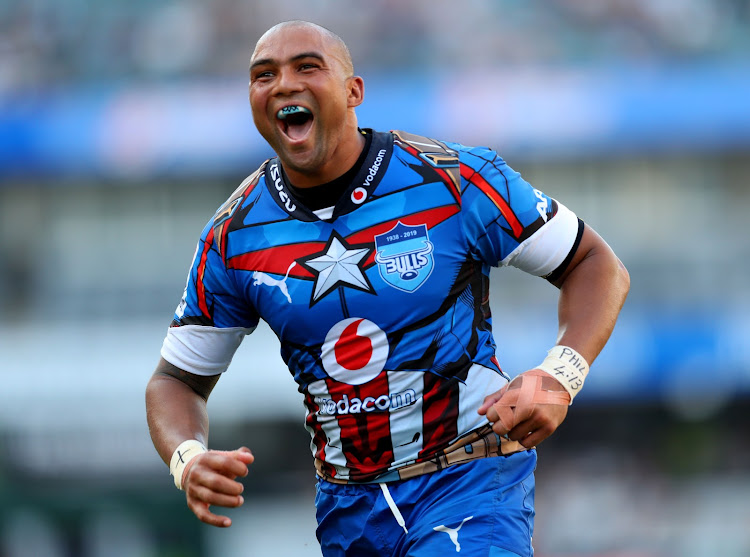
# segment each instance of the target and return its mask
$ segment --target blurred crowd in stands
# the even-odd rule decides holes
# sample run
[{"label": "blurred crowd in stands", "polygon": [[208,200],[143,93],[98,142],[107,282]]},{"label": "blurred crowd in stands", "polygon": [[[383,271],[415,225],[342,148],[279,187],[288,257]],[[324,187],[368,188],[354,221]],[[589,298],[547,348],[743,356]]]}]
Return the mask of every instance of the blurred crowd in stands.
[{"label": "blurred crowd in stands", "polygon": [[358,67],[448,69],[474,66],[528,64],[647,64],[667,59],[671,62],[742,58],[750,49],[750,0],[477,0],[378,0],[356,1],[314,0],[109,0],[100,3],[87,0],[1,0],[0,5],[0,93],[81,82],[95,84],[137,80],[212,78],[235,73],[248,62],[250,50],[261,33],[275,22],[291,19],[309,19],[329,27],[348,41]]}]

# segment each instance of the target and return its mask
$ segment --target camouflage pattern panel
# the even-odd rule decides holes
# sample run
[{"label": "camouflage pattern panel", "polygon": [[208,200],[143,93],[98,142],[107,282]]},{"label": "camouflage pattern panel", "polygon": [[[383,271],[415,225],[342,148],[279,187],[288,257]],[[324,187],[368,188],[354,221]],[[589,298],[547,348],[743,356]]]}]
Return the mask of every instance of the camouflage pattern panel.
[{"label": "camouflage pattern panel", "polygon": [[458,204],[461,204],[460,187],[461,178],[458,153],[441,141],[399,130],[393,130],[394,140],[404,150],[428,164],[449,187]]}]

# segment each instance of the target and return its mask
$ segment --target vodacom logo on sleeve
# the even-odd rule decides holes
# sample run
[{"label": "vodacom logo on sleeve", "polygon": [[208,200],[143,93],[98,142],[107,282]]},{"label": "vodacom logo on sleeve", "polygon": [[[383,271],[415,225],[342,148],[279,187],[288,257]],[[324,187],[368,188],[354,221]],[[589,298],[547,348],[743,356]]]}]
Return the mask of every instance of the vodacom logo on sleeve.
[{"label": "vodacom logo on sleeve", "polygon": [[349,318],[336,323],[328,332],[322,348],[321,356],[323,365],[327,373],[335,380],[351,385],[360,385],[368,382],[377,377],[384,368],[389,352],[387,336],[375,323],[363,318]]}]

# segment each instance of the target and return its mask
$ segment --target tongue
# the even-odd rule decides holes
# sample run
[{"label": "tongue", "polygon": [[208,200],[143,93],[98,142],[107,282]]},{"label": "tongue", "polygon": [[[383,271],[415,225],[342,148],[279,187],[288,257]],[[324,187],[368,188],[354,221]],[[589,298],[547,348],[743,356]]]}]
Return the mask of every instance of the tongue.
[{"label": "tongue", "polygon": [[286,133],[291,140],[301,140],[307,135],[312,125],[312,119],[308,118],[299,124],[297,119],[288,119],[287,124]]}]

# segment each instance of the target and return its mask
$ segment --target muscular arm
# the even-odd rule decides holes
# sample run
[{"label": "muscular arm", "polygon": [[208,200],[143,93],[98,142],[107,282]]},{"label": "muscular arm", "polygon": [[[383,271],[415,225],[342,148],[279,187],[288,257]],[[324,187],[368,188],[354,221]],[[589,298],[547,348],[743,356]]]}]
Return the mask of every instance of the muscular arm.
[{"label": "muscular arm", "polygon": [[[147,386],[146,393],[147,422],[154,446],[164,462],[168,465],[175,450],[183,441],[194,439],[208,445],[208,420],[206,401],[221,375],[201,376],[187,372],[161,359]],[[194,457],[186,466],[182,479],[182,487],[185,492],[188,506],[201,521],[214,526],[227,527],[232,523],[228,517],[212,513],[208,508],[212,505],[227,507],[239,507],[244,501],[242,495],[243,485],[235,479],[248,475],[248,466],[255,458],[245,446],[233,451],[209,451]]]},{"label": "muscular arm", "polygon": [[[567,269],[552,283],[561,290],[558,305],[558,331],[557,344],[573,348],[591,364],[603,349],[613,330],[618,316],[629,290],[629,277],[628,272],[612,250],[600,236],[586,225],[580,243]],[[515,381],[496,393],[487,397],[478,411],[493,422],[493,430],[528,447],[536,446],[553,433],[566,417],[568,406],[562,403],[515,405],[517,393],[510,393],[510,389],[523,388],[525,376],[519,385]],[[542,389],[562,392],[565,388],[539,369],[526,371],[523,375],[542,377]],[[514,407],[511,421],[501,419],[496,405]]]},{"label": "muscular arm", "polygon": [[209,421],[206,409],[206,401],[221,375],[199,376],[180,369],[161,358],[148,384],[146,391],[146,410],[149,429],[154,446],[164,462],[168,465],[174,451],[181,442],[190,439],[195,439],[207,446]]},{"label": "muscular arm", "polygon": [[612,250],[596,232],[586,225],[578,249],[567,269],[554,283],[560,290],[558,306],[558,315],[559,327],[557,343],[575,349],[591,364],[603,349],[613,330],[618,316],[628,294],[630,282],[628,272]]}]

